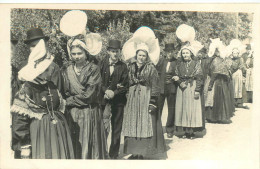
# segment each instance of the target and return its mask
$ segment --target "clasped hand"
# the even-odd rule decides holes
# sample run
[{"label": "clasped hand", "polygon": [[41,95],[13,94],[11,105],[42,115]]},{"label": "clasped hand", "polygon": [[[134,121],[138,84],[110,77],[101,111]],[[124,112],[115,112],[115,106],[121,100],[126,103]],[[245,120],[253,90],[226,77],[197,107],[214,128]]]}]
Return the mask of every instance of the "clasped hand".
[{"label": "clasped hand", "polygon": [[112,99],[114,96],[114,92],[111,90],[106,90],[105,93],[104,98],[107,99]]}]

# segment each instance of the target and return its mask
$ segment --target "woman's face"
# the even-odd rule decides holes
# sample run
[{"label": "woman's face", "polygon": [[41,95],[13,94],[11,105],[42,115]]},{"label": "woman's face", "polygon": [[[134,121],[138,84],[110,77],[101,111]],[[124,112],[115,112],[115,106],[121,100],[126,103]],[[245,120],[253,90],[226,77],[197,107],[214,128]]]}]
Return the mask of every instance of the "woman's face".
[{"label": "woman's face", "polygon": [[233,57],[238,57],[239,55],[239,50],[237,49],[233,49],[232,53]]},{"label": "woman's face", "polygon": [[141,50],[137,52],[137,63],[140,64],[144,64],[145,63],[147,59],[147,55],[146,52],[145,52]]},{"label": "woman's face", "polygon": [[190,50],[186,49],[183,49],[181,53],[182,53],[182,58],[183,56],[184,61],[190,61],[191,59],[191,54]]},{"label": "woman's face", "polygon": [[76,62],[74,63],[82,63],[86,61],[86,54],[84,50],[78,47],[74,47],[76,48],[72,48],[71,53],[72,60]]}]

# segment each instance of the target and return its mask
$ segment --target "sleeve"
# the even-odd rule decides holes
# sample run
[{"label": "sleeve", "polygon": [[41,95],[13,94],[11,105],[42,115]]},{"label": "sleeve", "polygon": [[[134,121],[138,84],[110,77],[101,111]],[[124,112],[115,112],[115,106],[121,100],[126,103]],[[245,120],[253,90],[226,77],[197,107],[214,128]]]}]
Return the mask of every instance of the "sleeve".
[{"label": "sleeve", "polygon": [[246,66],[243,58],[240,58],[240,66],[239,67],[242,71],[244,78],[246,75]]},{"label": "sleeve", "polygon": [[53,72],[51,76],[51,80],[55,85],[60,92],[62,93],[63,87],[62,89],[63,85],[62,82],[63,84],[61,72],[60,68],[57,64],[53,63],[54,64],[54,68]]},{"label": "sleeve", "polygon": [[212,89],[216,78],[217,74],[215,74],[215,73],[211,75],[209,84],[208,88],[211,88]]},{"label": "sleeve", "polygon": [[195,74],[196,86],[195,91],[197,92],[201,92],[203,85],[203,75],[201,67],[201,64],[198,62],[197,61],[195,68]]},{"label": "sleeve", "polygon": [[230,68],[230,70],[232,74],[236,72],[239,68],[239,64],[238,64],[234,61],[233,60]]},{"label": "sleeve", "polygon": [[155,67],[158,72],[159,75],[162,70],[164,60],[163,57],[160,57],[160,58],[158,62]]},{"label": "sleeve", "polygon": [[31,144],[30,135],[30,119],[27,115],[23,115],[16,113],[12,113],[12,144],[13,150],[21,150],[21,147],[26,146]]},{"label": "sleeve", "polygon": [[[171,77],[176,76],[177,76],[176,71],[175,72],[178,63],[177,59],[175,62],[174,60],[172,64],[170,64],[169,70],[167,74],[171,75]],[[177,84],[179,83],[175,81],[171,78],[172,83],[176,85]]]},{"label": "sleeve", "polygon": [[150,77],[151,81],[151,93],[150,104],[155,105],[156,105],[158,98],[158,97],[160,93],[159,82],[159,78],[158,73],[154,66],[152,66],[151,71]]},{"label": "sleeve", "polygon": [[[180,75],[179,68],[176,63],[176,68],[174,70],[174,75],[179,77],[179,80],[174,83],[179,86],[183,81],[184,80],[180,78],[182,77],[178,76]],[[180,63],[180,62],[179,61],[179,63]]]},{"label": "sleeve", "polygon": [[[102,73],[106,72],[104,70],[104,64],[105,58],[102,58],[104,59],[100,61],[99,64],[99,66],[102,79],[103,77]],[[108,89],[107,88],[105,85],[104,86],[102,82],[101,84],[101,89],[102,93],[106,93],[104,92]]]},{"label": "sleeve", "polygon": [[58,89],[60,93],[64,99],[68,98],[70,96],[69,91],[69,87],[70,89],[69,84],[70,86],[66,72],[67,71],[65,67],[64,66],[61,70],[61,82],[62,80],[61,85],[62,85],[60,90]]},{"label": "sleeve", "polygon": [[128,70],[126,65],[124,65],[123,68],[121,76],[121,85],[124,87],[118,88],[115,90],[114,89],[114,93],[115,95],[120,94],[126,93],[128,89],[129,85],[129,83]]},{"label": "sleeve", "polygon": [[[21,147],[30,145],[31,144],[30,135],[30,126],[31,120],[29,116],[28,115],[20,114],[19,113],[12,110],[11,109],[12,121],[12,146],[13,150],[21,150]],[[30,89],[24,84],[21,88],[16,96],[14,101],[16,105],[20,97],[24,96],[25,92],[28,95],[30,95]],[[23,104],[28,104],[24,102]],[[22,104],[22,102],[18,102],[20,103]]]},{"label": "sleeve", "polygon": [[93,67],[92,71],[85,86],[85,91],[77,95],[71,96],[66,100],[68,106],[80,106],[97,102],[99,97],[101,81],[100,69],[96,66],[94,67]]}]

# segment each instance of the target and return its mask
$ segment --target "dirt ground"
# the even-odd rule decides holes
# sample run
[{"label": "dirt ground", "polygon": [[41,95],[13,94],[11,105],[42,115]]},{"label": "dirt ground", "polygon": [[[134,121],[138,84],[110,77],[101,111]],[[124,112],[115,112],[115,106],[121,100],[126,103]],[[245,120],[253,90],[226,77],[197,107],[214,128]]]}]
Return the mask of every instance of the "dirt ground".
[{"label": "dirt ground", "polygon": [[[250,160],[251,156],[252,147],[251,142],[252,137],[251,133],[252,127],[251,123],[252,113],[251,108],[253,104],[247,104],[250,109],[236,109],[235,116],[231,118],[232,122],[231,124],[220,124],[206,123],[206,134],[201,138],[197,138],[193,140],[185,139],[180,138],[175,136],[172,138],[168,138],[165,132],[164,136],[167,148],[167,160],[231,160],[237,160],[241,159],[246,160]],[[130,155],[123,154],[123,138],[121,139],[120,154],[119,159],[126,160]],[[165,104],[162,116],[162,123],[165,127],[167,116],[167,104]],[[146,158],[148,159],[160,159],[160,155],[158,156],[152,156]],[[110,139],[108,139],[108,145],[110,145]]]}]

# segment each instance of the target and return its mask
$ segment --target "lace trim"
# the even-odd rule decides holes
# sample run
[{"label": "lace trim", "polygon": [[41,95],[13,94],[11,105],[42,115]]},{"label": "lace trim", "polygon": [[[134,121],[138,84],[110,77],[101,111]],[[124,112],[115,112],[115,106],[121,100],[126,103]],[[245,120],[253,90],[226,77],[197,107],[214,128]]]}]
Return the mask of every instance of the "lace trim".
[{"label": "lace trim", "polygon": [[11,112],[17,113],[21,115],[27,115],[32,118],[35,118],[41,120],[39,119],[43,118],[41,117],[47,113],[35,113],[25,108],[17,106],[18,105],[13,105],[11,108]]}]

